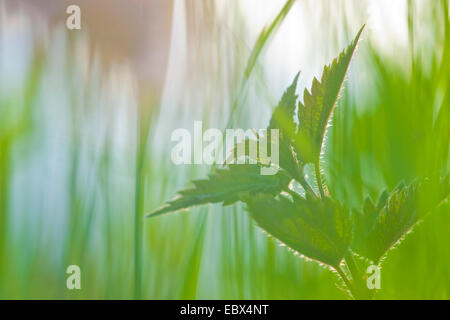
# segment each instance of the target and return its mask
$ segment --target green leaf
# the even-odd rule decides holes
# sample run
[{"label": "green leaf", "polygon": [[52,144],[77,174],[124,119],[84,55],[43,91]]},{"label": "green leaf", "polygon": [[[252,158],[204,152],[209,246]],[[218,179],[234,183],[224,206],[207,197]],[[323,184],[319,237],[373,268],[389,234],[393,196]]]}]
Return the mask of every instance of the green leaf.
[{"label": "green leaf", "polygon": [[[238,152],[238,148],[245,148],[245,156],[250,158],[249,149],[250,140],[254,143],[257,143],[257,153],[259,154],[259,142],[264,143],[271,141],[270,130],[273,129],[279,129],[279,139],[278,143],[279,149],[279,166],[283,169],[290,173],[292,177],[297,179],[299,177],[301,170],[301,165],[297,159],[292,145],[294,136],[296,129],[296,124],[294,120],[297,97],[296,90],[300,71],[295,77],[291,85],[286,89],[272,115],[267,131],[267,138],[262,140],[260,136],[256,141],[252,139],[249,139],[236,143],[234,147],[231,151],[231,155],[227,160],[235,159]],[[251,158],[259,163],[266,163],[261,159],[255,159]]]},{"label": "green leaf", "polygon": [[276,32],[279,28],[294,4],[296,0],[287,0],[284,5],[278,14],[274,19],[270,25],[264,27],[264,28],[259,35],[253,48],[247,63],[247,66],[244,74],[247,79],[249,78],[252,71],[253,70],[259,56],[269,41],[270,38],[273,37]]},{"label": "green leaf", "polygon": [[296,128],[294,118],[296,106],[296,102],[299,96],[295,93],[297,86],[300,71],[295,77],[292,83],[286,90],[277,106],[274,110],[272,117],[269,124],[268,130],[276,128],[280,130],[280,138],[289,140],[292,139]]},{"label": "green leaf", "polygon": [[345,208],[330,198],[318,199],[306,199],[295,195],[293,201],[286,197],[282,196],[277,199],[261,195],[244,199],[252,217],[262,229],[291,248],[307,257],[337,268],[348,250],[351,240],[351,224]]},{"label": "green leaf", "polygon": [[271,195],[278,195],[288,184],[290,179],[284,171],[280,171],[274,175],[261,175],[261,165],[244,165],[230,165],[228,169],[218,169],[209,175],[209,179],[193,181],[194,187],[187,189],[178,192],[180,196],[170,201],[165,205],[146,216],[152,217],[166,213],[186,209],[193,206],[209,203],[217,203],[221,202],[225,205],[229,205],[239,201],[242,194],[253,195],[260,193]]},{"label": "green leaf", "polygon": [[244,93],[246,89],[248,82],[253,71],[261,54],[273,38],[287,16],[290,11],[296,0],[287,0],[282,8],[278,14],[269,25],[266,25],[260,33],[253,47],[246,66],[243,79],[240,86],[238,98],[234,100],[232,105],[231,110],[227,123],[227,128],[229,128],[233,118],[235,112],[241,105],[240,99]]},{"label": "green leaf", "polygon": [[294,120],[296,106],[296,102],[298,98],[296,91],[298,80],[300,73],[299,71],[295,77],[291,85],[286,90],[274,111],[268,127],[268,134],[270,135],[270,129],[279,129],[280,138],[279,141],[279,166],[291,174],[292,177],[298,180],[301,179],[302,165],[298,160],[293,147],[293,140],[296,129],[296,124]]},{"label": "green leaf", "polygon": [[354,237],[352,245],[352,249],[358,254],[368,258],[377,264],[391,248],[400,243],[407,233],[423,218],[425,214],[437,206],[443,200],[448,197],[449,187],[448,178],[441,180],[439,190],[432,197],[426,192],[432,188],[432,183],[428,180],[418,180],[407,186],[401,184],[389,195],[384,192],[375,206],[370,199],[366,199],[362,212],[355,212],[354,217]]},{"label": "green leaf", "polygon": [[322,75],[320,83],[315,77],[312,84],[311,93],[305,88],[303,103],[299,102],[298,117],[299,123],[299,127],[296,138],[296,148],[299,155],[305,163],[318,163],[322,144],[328,123],[339,95],[346,74],[352,57],[364,27],[363,25],[352,43],[334,60],[330,66],[325,66]]}]

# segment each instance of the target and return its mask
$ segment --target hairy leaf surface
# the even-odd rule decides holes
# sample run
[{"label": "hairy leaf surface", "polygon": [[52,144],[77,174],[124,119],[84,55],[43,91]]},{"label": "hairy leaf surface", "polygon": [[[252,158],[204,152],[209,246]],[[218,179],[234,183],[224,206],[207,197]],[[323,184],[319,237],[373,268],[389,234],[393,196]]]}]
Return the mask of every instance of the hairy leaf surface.
[{"label": "hairy leaf surface", "polygon": [[[293,140],[296,129],[296,124],[294,119],[295,115],[296,103],[298,96],[296,91],[300,71],[295,77],[291,85],[286,89],[272,115],[267,131],[267,136],[264,140],[262,137],[258,137],[258,142],[265,143],[271,142],[270,129],[279,129],[279,139],[278,143],[279,149],[279,166],[288,172],[294,178],[298,178],[301,171],[301,166],[295,154],[293,147]],[[231,156],[227,160],[235,159],[239,148],[244,149],[245,147],[245,156],[250,157],[249,150],[249,144],[251,139],[247,139],[237,143],[231,152]],[[265,163],[264,159],[256,158],[256,159],[251,158],[259,163]],[[259,145],[258,143],[257,148],[259,155]],[[256,143],[257,141],[254,140],[251,142]]]},{"label": "hairy leaf surface", "polygon": [[299,71],[295,77],[291,85],[287,88],[282,97],[278,105],[274,110],[272,117],[269,124],[268,130],[275,128],[280,130],[280,138],[289,140],[292,139],[296,128],[296,125],[294,120],[297,98],[298,100],[298,95],[295,93],[296,91],[298,80],[300,73]]},{"label": "hairy leaf surface", "polygon": [[312,84],[311,93],[305,88],[303,103],[299,102],[298,116],[299,124],[298,132],[296,138],[296,147],[299,155],[305,163],[311,162],[318,163],[322,144],[328,123],[339,95],[346,74],[352,57],[364,27],[363,25],[352,43],[335,59],[330,66],[325,66],[322,75],[320,83],[315,77]]},{"label": "hairy leaf surface", "polygon": [[[293,178],[298,179],[300,178],[302,165],[298,160],[293,147],[293,141],[297,125],[294,120],[296,104],[298,97],[296,93],[297,84],[300,71],[295,77],[292,84],[287,88],[273,114],[269,124],[268,130],[275,128],[280,129],[279,154],[279,166],[290,173]],[[271,134],[269,130],[267,134]]]},{"label": "hairy leaf surface", "polygon": [[404,237],[420,220],[425,214],[434,208],[439,203],[449,195],[449,189],[448,178],[441,180],[440,187],[434,197],[426,196],[426,191],[432,187],[429,180],[416,181],[407,186],[400,184],[389,196],[385,191],[380,198],[377,205],[374,205],[370,199],[366,200],[361,213],[356,212],[354,216],[355,231],[353,240],[352,249],[357,253],[368,258],[377,264],[391,248],[401,241]]},{"label": "hairy leaf surface", "polygon": [[351,240],[351,224],[345,208],[330,198],[320,199],[305,199],[299,196],[295,196],[293,201],[281,195],[278,199],[260,195],[256,197],[250,197],[246,200],[250,214],[261,228],[291,248],[307,257],[337,268],[348,250]]},{"label": "hairy leaf surface", "polygon": [[274,175],[261,175],[260,170],[262,166],[256,165],[230,165],[228,169],[218,169],[210,175],[208,179],[192,181],[195,187],[187,189],[178,192],[180,196],[170,201],[165,205],[151,213],[147,216],[151,217],[188,208],[194,206],[209,203],[217,203],[221,202],[225,205],[230,205],[240,200],[241,194],[252,195],[260,193],[271,195],[276,195],[280,193],[282,189],[287,187],[290,179],[284,171],[280,171]]}]

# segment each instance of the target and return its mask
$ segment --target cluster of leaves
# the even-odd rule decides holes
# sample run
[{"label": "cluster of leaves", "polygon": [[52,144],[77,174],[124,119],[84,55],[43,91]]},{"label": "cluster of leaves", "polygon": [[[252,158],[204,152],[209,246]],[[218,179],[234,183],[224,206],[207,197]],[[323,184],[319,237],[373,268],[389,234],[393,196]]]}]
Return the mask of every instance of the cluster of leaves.
[{"label": "cluster of leaves", "polygon": [[[283,95],[271,118],[268,129],[279,129],[279,151],[280,159],[277,175],[265,176],[260,174],[260,168],[268,164],[256,159],[259,163],[251,165],[231,165],[226,169],[218,169],[211,174],[208,179],[194,181],[194,187],[179,192],[179,196],[162,207],[151,213],[149,217],[208,203],[221,203],[229,205],[239,201],[245,203],[251,216],[263,230],[302,255],[331,267],[338,271],[354,298],[366,298],[372,295],[362,289],[362,280],[355,268],[353,256],[358,255],[378,264],[392,246],[400,241],[423,216],[427,212],[437,206],[439,202],[449,196],[449,179],[442,181],[443,189],[433,201],[421,202],[421,190],[427,189],[428,180],[418,180],[408,185],[399,185],[391,194],[383,193],[376,205],[368,198],[361,211],[351,210],[329,196],[327,184],[321,181],[319,161],[325,134],[345,78],[350,62],[364,27],[358,33],[355,39],[329,66],[325,66],[320,81],[314,78],[311,91],[304,90],[303,102],[297,102],[296,90],[299,73]],[[318,192],[314,190],[305,178],[304,165],[312,163],[315,169]],[[304,197],[291,189],[293,179],[304,188]],[[341,267],[345,261],[349,270],[351,282]]]}]

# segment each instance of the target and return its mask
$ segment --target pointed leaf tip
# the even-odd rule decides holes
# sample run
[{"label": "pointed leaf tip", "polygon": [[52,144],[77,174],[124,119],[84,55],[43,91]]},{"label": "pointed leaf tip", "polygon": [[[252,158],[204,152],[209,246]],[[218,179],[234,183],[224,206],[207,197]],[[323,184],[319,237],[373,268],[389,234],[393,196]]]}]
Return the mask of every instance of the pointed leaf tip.
[{"label": "pointed leaf tip", "polygon": [[316,78],[313,79],[311,90],[304,89],[303,103],[299,101],[297,117],[298,116],[299,125],[295,140],[295,147],[298,154],[304,163],[316,163],[318,162],[324,137],[333,111],[337,101],[351,60],[365,25],[364,24],[354,39],[348,47],[340,53],[338,57],[333,60],[331,64],[324,66],[320,81]]}]

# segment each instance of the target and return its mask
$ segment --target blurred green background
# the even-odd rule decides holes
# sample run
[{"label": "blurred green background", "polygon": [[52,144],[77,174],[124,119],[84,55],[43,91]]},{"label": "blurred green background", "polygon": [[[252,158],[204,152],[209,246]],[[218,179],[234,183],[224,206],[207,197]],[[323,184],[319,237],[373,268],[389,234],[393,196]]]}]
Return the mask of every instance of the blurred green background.
[{"label": "blurred green background", "polygon": [[[248,217],[242,205],[224,208],[214,205],[148,220],[142,217],[173,196],[193,178],[203,177],[210,169],[206,166],[176,166],[170,161],[172,131],[180,127],[192,130],[195,119],[210,127],[266,128],[272,109],[299,69],[302,73],[298,92],[302,92],[330,61],[348,44],[362,24],[367,24],[328,133],[324,167],[331,192],[350,207],[358,208],[366,196],[377,197],[385,189],[391,190],[401,181],[409,181],[417,177],[449,173],[450,113],[450,21],[448,0],[323,0],[273,1],[265,0],[221,1],[115,1],[0,0],[0,299],[346,299],[346,295],[336,287],[337,275],[313,262],[305,261],[263,234]],[[450,299],[450,212],[448,203],[428,217],[400,246],[391,252],[382,267],[381,286],[376,299]],[[79,3],[82,11],[82,30],[70,31],[65,28],[65,8],[70,3]],[[71,264],[81,266],[82,290],[66,289],[66,267]],[[282,9],[275,28],[269,27]]]}]

